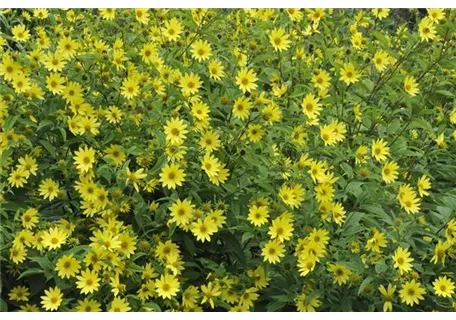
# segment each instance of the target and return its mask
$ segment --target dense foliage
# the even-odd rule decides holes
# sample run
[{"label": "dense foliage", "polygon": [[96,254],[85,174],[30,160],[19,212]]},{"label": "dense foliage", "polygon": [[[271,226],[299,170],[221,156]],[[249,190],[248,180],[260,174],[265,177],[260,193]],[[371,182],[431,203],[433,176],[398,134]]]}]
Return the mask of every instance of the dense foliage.
[{"label": "dense foliage", "polygon": [[9,9],[0,11],[0,48],[1,274],[1,311],[316,311],[450,311],[456,308],[455,282],[456,278],[456,100],[456,11],[444,9],[412,10],[244,9],[239,10],[205,9],[179,10],[117,9],[83,10]]}]

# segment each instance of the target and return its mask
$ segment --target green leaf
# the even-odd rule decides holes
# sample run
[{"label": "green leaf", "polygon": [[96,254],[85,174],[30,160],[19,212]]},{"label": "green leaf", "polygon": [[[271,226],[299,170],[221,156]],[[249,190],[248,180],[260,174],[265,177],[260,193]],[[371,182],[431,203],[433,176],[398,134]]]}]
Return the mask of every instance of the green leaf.
[{"label": "green leaf", "polygon": [[160,312],[162,311],[160,307],[157,303],[153,302],[148,302],[143,305],[150,308],[151,308],[156,312]]},{"label": "green leaf", "polygon": [[450,97],[454,97],[454,94],[452,92],[445,90],[436,90],[436,93],[438,93],[442,95]]},{"label": "green leaf", "polygon": [[241,245],[238,239],[235,235],[228,231],[221,231],[218,235],[222,240],[225,244],[227,252],[233,252],[233,253],[240,264],[244,267],[246,264],[246,259]]},{"label": "green leaf", "polygon": [[388,266],[386,264],[384,259],[380,259],[382,260],[377,261],[375,265],[375,270],[377,273],[381,273],[385,272],[388,268]]},{"label": "green leaf", "polygon": [[43,274],[45,273],[44,270],[36,268],[32,268],[27,270],[22,273],[21,274],[17,279],[20,280],[22,278],[32,275]]},{"label": "green leaf", "polygon": [[394,223],[393,218],[386,213],[380,205],[374,204],[369,204],[361,207],[361,209],[362,209],[370,213],[373,213],[374,215],[390,225],[394,225]]},{"label": "green leaf", "polygon": [[2,299],[0,299],[0,312],[8,312],[8,307],[6,302]]},{"label": "green leaf", "polygon": [[272,312],[280,310],[286,306],[287,304],[287,302],[281,301],[276,301],[271,303],[270,303],[267,308],[268,313],[269,312]]},{"label": "green leaf", "polygon": [[2,128],[2,131],[5,132],[11,129],[19,118],[20,118],[20,114],[19,114],[15,116],[10,116],[6,119],[4,124]]},{"label": "green leaf", "polygon": [[196,253],[196,248],[193,240],[186,234],[184,234],[183,237],[184,245],[191,257],[193,257]]},{"label": "green leaf", "polygon": [[361,284],[358,290],[358,297],[361,294],[368,284],[369,285],[374,279],[374,278],[370,276],[368,276],[368,277],[364,279],[364,280]]},{"label": "green leaf", "polygon": [[40,140],[40,142],[44,147],[51,155],[55,160],[56,157],[56,148],[49,143],[48,141],[44,140]]}]

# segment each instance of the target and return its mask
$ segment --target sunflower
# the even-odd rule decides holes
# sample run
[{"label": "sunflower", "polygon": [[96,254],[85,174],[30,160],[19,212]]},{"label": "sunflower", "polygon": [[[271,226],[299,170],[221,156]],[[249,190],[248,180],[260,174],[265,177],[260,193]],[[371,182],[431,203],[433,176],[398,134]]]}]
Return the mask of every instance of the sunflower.
[{"label": "sunflower", "polygon": [[235,117],[239,119],[243,120],[249,117],[249,111],[252,107],[252,102],[251,104],[250,98],[241,96],[242,97],[237,98],[233,106],[232,112],[234,116]]},{"label": "sunflower", "polygon": [[426,290],[422,287],[420,283],[418,283],[414,280],[410,280],[403,285],[401,291],[400,289],[399,293],[402,303],[406,303],[408,305],[412,306],[415,304],[419,304],[419,300],[424,300],[423,296],[426,292]]},{"label": "sunflower", "polygon": [[109,312],[127,312],[131,310],[130,304],[126,298],[115,297],[113,301],[111,302],[111,306],[109,310]]},{"label": "sunflower", "polygon": [[173,41],[177,41],[179,38],[183,28],[181,23],[176,18],[172,18],[171,20],[165,22],[165,25],[162,30],[164,35],[168,40]]},{"label": "sunflower", "polygon": [[261,125],[257,124],[249,124],[248,129],[248,137],[251,141],[255,143],[261,140],[264,134],[264,131]]},{"label": "sunflower", "polygon": [[116,16],[116,9],[112,8],[102,8],[97,10],[101,11],[100,12],[100,16],[104,19],[110,21],[114,20],[114,19]]},{"label": "sunflower", "polygon": [[75,161],[76,167],[80,172],[85,173],[92,169],[95,162],[95,150],[91,147],[89,147],[85,146],[84,148],[80,147],[78,151],[75,152],[75,156],[73,158]]},{"label": "sunflower", "polygon": [[44,291],[45,295],[41,297],[41,303],[46,311],[53,311],[58,309],[62,302],[63,294],[58,287],[54,287]]},{"label": "sunflower", "polygon": [[58,183],[53,180],[49,178],[42,181],[38,189],[39,193],[40,191],[40,196],[43,196],[44,199],[49,199],[49,201],[51,201],[58,196],[59,192],[60,192]]},{"label": "sunflower", "polygon": [[48,71],[55,72],[61,72],[65,66],[67,62],[66,62],[64,57],[62,53],[58,51],[54,53],[50,52],[44,55],[42,61],[43,64]]},{"label": "sunflower", "polygon": [[180,287],[180,284],[177,278],[172,275],[166,274],[165,275],[161,275],[160,279],[155,280],[156,291],[159,297],[163,298],[164,299],[170,299],[174,296],[176,296],[179,291]]},{"label": "sunflower", "polygon": [[384,18],[388,17],[390,10],[391,9],[381,8],[373,8],[372,11],[373,15],[379,19],[380,20],[384,19]]},{"label": "sunflower", "polygon": [[26,28],[24,25],[17,25],[12,28],[11,29],[11,33],[13,34],[13,38],[17,41],[19,42],[23,42],[27,41],[30,37],[30,32]]},{"label": "sunflower", "polygon": [[429,179],[426,175],[423,175],[423,176],[419,178],[418,183],[417,181],[418,190],[420,197],[428,196],[430,194],[427,190],[431,188],[431,183]]},{"label": "sunflower", "polygon": [[269,216],[269,211],[267,206],[260,206],[252,205],[249,210],[248,219],[248,221],[252,224],[257,227],[259,227],[267,223]]},{"label": "sunflower", "polygon": [[176,189],[176,186],[182,186],[183,182],[185,182],[185,177],[186,175],[183,170],[180,169],[178,165],[174,164],[167,164],[167,165],[163,167],[161,172],[160,175],[160,180],[158,181],[162,182],[163,187],[166,187],[170,189]]},{"label": "sunflower", "polygon": [[330,82],[331,78],[329,74],[329,73],[322,69],[318,69],[312,77],[312,82],[314,85],[316,87],[321,90],[323,90],[327,89],[330,85],[331,84]]},{"label": "sunflower", "polygon": [[347,84],[345,85],[351,85],[349,84],[355,83],[359,81],[360,75],[355,68],[355,66],[351,63],[346,63],[340,73],[341,77],[339,78]]},{"label": "sunflower", "polygon": [[42,243],[44,247],[48,248],[48,250],[56,249],[61,247],[66,241],[68,237],[68,234],[64,231],[57,227],[53,227],[46,231],[43,235],[43,239]]},{"label": "sunflower", "polygon": [[63,279],[68,278],[68,279],[75,276],[79,273],[80,266],[80,262],[71,254],[71,255],[65,255],[61,257],[61,258],[57,260],[55,269],[58,273],[59,277]]},{"label": "sunflower", "polygon": [[100,279],[98,278],[98,274],[96,271],[92,271],[88,269],[84,270],[86,271],[81,271],[81,275],[76,277],[78,281],[76,283],[77,288],[81,289],[81,294],[87,294],[95,292],[98,290],[100,283],[99,285]]},{"label": "sunflower", "polygon": [[212,152],[218,150],[221,146],[220,135],[217,133],[211,130],[207,130],[201,135],[199,143],[200,147],[203,149],[207,152]]},{"label": "sunflower", "polygon": [[26,301],[26,303],[29,299],[30,291],[29,293],[29,288],[28,288],[24,286],[15,286],[17,287],[13,287],[8,295],[10,300],[13,301]]},{"label": "sunflower", "polygon": [[394,182],[397,179],[398,175],[398,171],[399,167],[397,163],[393,161],[389,162],[388,162],[383,166],[382,173],[382,177],[384,181],[388,184],[390,184]]},{"label": "sunflower", "polygon": [[216,60],[212,60],[209,64],[209,66],[208,66],[210,78],[214,80],[220,80],[225,74],[223,65],[220,61]]},{"label": "sunflower", "polygon": [[217,230],[216,226],[212,219],[208,218],[203,219],[205,220],[199,219],[195,222],[192,223],[191,227],[191,231],[198,241],[204,242],[206,241],[210,242],[211,240],[210,238]]},{"label": "sunflower", "polygon": [[434,40],[436,37],[436,28],[433,21],[428,17],[424,17],[421,21],[418,26],[420,38],[421,38],[421,41],[425,41]]},{"label": "sunflower", "polygon": [[395,268],[399,270],[400,275],[402,275],[411,271],[412,270],[412,266],[411,262],[415,260],[409,256],[412,254],[407,250],[409,249],[404,249],[400,247],[398,247],[393,255],[394,267]]},{"label": "sunflower", "polygon": [[270,32],[269,37],[270,42],[275,50],[280,52],[289,48],[291,41],[287,39],[289,39],[289,35],[284,32],[286,31],[282,28],[276,28]]},{"label": "sunflower", "polygon": [[78,305],[76,306],[74,311],[79,312],[101,312],[101,304],[95,300],[94,299],[90,299],[86,298],[83,300],[78,300]]},{"label": "sunflower", "polygon": [[123,115],[123,113],[118,107],[114,106],[109,106],[107,111],[105,113],[105,117],[108,122],[112,124],[115,124],[120,123]]},{"label": "sunflower", "polygon": [[256,89],[257,88],[257,84],[256,83],[258,80],[256,72],[252,69],[247,69],[249,68],[243,67],[237,74],[236,79],[235,77],[236,83],[244,94],[246,92],[251,92],[251,91]]},{"label": "sunflower", "polygon": [[415,78],[411,76],[407,76],[404,80],[404,89],[411,97],[416,96],[419,92],[418,85],[416,82]]},{"label": "sunflower", "polygon": [[390,149],[387,145],[385,141],[381,138],[382,139],[378,139],[372,143],[372,155],[378,162],[382,162],[386,160],[386,159],[390,154]]},{"label": "sunflower", "polygon": [[203,82],[200,79],[200,77],[192,72],[193,73],[187,74],[187,73],[179,79],[179,86],[180,86],[183,93],[183,94],[192,95],[197,93]]},{"label": "sunflower", "polygon": [[189,224],[192,218],[192,214],[195,208],[191,201],[186,199],[183,202],[179,199],[169,208],[171,212],[170,214],[172,219],[170,221],[171,223],[175,221],[178,226],[184,226]]},{"label": "sunflower", "polygon": [[187,126],[188,125],[184,123],[182,119],[176,118],[172,118],[172,119],[167,121],[165,126],[164,127],[164,131],[166,136],[166,140],[173,145],[179,145],[183,143],[186,138],[186,133],[188,133],[188,130],[186,130]]},{"label": "sunflower", "polygon": [[207,60],[212,56],[210,43],[205,40],[197,40],[191,45],[191,49],[193,57],[194,58],[200,62],[206,60]]},{"label": "sunflower", "polygon": [[123,80],[121,88],[121,92],[122,96],[123,96],[129,100],[131,100],[132,99],[138,95],[140,90],[139,83],[138,79],[135,77],[128,77]]},{"label": "sunflower", "polygon": [[314,95],[315,94],[309,93],[304,98],[301,104],[302,110],[303,108],[303,113],[310,119],[314,119],[318,117],[320,113],[321,108],[321,104],[319,102],[319,98]]},{"label": "sunflower", "polygon": [[338,264],[329,264],[328,271],[332,272],[334,278],[333,283],[337,283],[339,285],[345,284],[349,280],[350,276],[352,273],[352,271],[346,267]]},{"label": "sunflower", "polygon": [[29,208],[22,214],[21,218],[23,227],[27,229],[33,229],[39,221],[38,212],[39,211],[34,208]]},{"label": "sunflower", "polygon": [[441,276],[432,283],[436,295],[446,298],[451,298],[451,297],[454,293],[455,285],[453,281],[445,276]]},{"label": "sunflower", "polygon": [[283,243],[276,240],[270,240],[263,248],[261,254],[263,257],[263,261],[266,261],[272,264],[275,264],[281,261],[279,260],[285,256],[285,246]]},{"label": "sunflower", "polygon": [[373,61],[377,71],[381,73],[385,69],[389,62],[389,57],[387,53],[383,51],[377,51],[374,56]]},{"label": "sunflower", "polygon": [[23,187],[27,182],[26,176],[27,178],[27,172],[22,169],[18,168],[16,170],[12,171],[8,179],[9,184],[14,187],[17,188]]},{"label": "sunflower", "polygon": [[119,166],[120,165],[125,161],[126,157],[126,155],[123,148],[119,145],[117,145],[111,144],[109,148],[105,149],[106,156],[113,161],[115,165]]}]

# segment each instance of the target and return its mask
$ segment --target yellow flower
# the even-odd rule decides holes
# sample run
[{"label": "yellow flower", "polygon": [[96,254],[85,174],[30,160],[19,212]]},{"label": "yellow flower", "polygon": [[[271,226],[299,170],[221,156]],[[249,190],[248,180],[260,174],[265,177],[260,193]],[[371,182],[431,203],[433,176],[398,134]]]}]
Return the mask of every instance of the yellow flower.
[{"label": "yellow flower", "polygon": [[212,79],[216,80],[220,80],[225,74],[223,65],[220,61],[216,60],[212,60],[209,64],[208,68],[209,70],[209,74],[211,78]]},{"label": "yellow flower", "polygon": [[433,22],[438,22],[443,19],[445,18],[445,14],[444,9],[438,8],[430,8],[426,9],[430,20]]},{"label": "yellow flower", "polygon": [[8,179],[9,184],[12,186],[17,188],[22,187],[27,183],[27,178],[26,180],[27,174],[27,172],[20,168],[15,169],[17,170],[12,171]]},{"label": "yellow flower", "polygon": [[451,297],[454,293],[455,285],[453,281],[445,276],[441,276],[432,283],[435,291],[436,295],[446,298],[451,298]]},{"label": "yellow flower", "polygon": [[341,77],[340,76],[340,80],[344,81],[347,85],[358,82],[360,77],[360,75],[355,68],[355,66],[351,63],[346,63],[340,73]]},{"label": "yellow flower", "polygon": [[234,116],[235,117],[240,119],[243,120],[249,117],[249,110],[251,109],[252,105],[252,104],[249,98],[241,96],[237,99],[236,100],[233,106],[232,112]]},{"label": "yellow flower", "polygon": [[211,242],[210,238],[217,230],[217,228],[215,224],[212,219],[211,219],[207,217],[204,220],[200,219],[196,220],[198,221],[192,223],[191,227],[191,231],[193,234],[197,239],[197,241],[205,242],[206,241]]},{"label": "yellow flower", "polygon": [[200,62],[208,59],[212,56],[210,44],[205,40],[197,40],[192,44],[191,48],[193,57]]},{"label": "yellow flower", "polygon": [[85,146],[84,148],[80,147],[79,150],[75,152],[75,156],[72,158],[76,161],[75,162],[77,169],[81,172],[87,172],[91,169],[92,169],[95,162],[95,150],[91,147],[89,147]]},{"label": "yellow flower", "polygon": [[429,17],[424,17],[421,21],[418,26],[419,30],[419,34],[421,39],[421,41],[425,41],[434,40],[436,37],[436,29],[433,22]]},{"label": "yellow flower", "polygon": [[415,260],[409,256],[412,254],[407,250],[409,249],[404,249],[400,247],[398,247],[393,255],[394,267],[395,268],[399,270],[400,275],[402,275],[411,271],[412,270],[412,266],[411,262]]},{"label": "yellow flower", "polygon": [[352,273],[352,271],[346,267],[338,264],[329,264],[328,268],[328,272],[329,271],[333,273],[334,280],[333,278],[333,283],[337,283],[339,285],[345,284],[349,280],[350,276]]},{"label": "yellow flower", "polygon": [[176,296],[180,289],[180,284],[177,278],[172,275],[166,274],[165,274],[155,281],[156,291],[159,297],[163,298],[164,299],[170,299],[174,296]]},{"label": "yellow flower", "polygon": [[260,206],[252,205],[249,210],[248,219],[248,221],[252,224],[257,227],[259,227],[266,223],[267,223],[269,215],[269,211],[267,206]]},{"label": "yellow flower", "polygon": [[434,249],[434,255],[431,259],[430,262],[436,264],[441,260],[442,265],[445,265],[445,261],[447,253],[447,252],[451,247],[451,243],[447,242],[442,242],[440,239]]},{"label": "yellow flower", "polygon": [[131,310],[130,304],[126,298],[115,297],[113,301],[111,302],[111,306],[109,310],[109,312],[127,312]]},{"label": "yellow flower", "polygon": [[170,209],[171,220],[170,221],[171,223],[175,222],[178,226],[184,226],[189,224],[193,216],[193,212],[195,208],[191,201],[186,199],[182,202],[179,198],[169,209]]},{"label": "yellow flower", "polygon": [[96,301],[97,300],[85,298],[82,302],[82,300],[78,300],[78,304],[75,308],[75,311],[78,312],[101,312],[101,304]]},{"label": "yellow flower", "polygon": [[257,88],[257,84],[256,83],[258,80],[256,72],[252,69],[249,69],[245,67],[238,71],[237,75],[235,79],[237,84],[243,93],[247,92],[251,92],[251,91],[256,89]]},{"label": "yellow flower", "polygon": [[383,296],[385,302],[383,306],[383,312],[391,311],[393,310],[392,301],[394,293],[396,290],[396,286],[394,286],[390,284],[389,283],[387,289],[382,285],[379,286],[379,290]]},{"label": "yellow flower", "polygon": [[407,93],[412,96],[416,96],[419,92],[418,85],[413,77],[409,76],[407,76],[404,80],[404,88]]},{"label": "yellow flower", "polygon": [[304,98],[301,104],[303,111],[304,114],[310,119],[314,119],[318,117],[320,113],[321,107],[321,103],[319,103],[319,98],[314,96],[314,94],[310,93],[304,97]]},{"label": "yellow flower", "polygon": [[10,300],[13,301],[28,301],[30,293],[28,288],[24,286],[15,286],[17,287],[13,287],[8,295]]},{"label": "yellow flower", "polygon": [[382,172],[382,177],[384,181],[388,184],[390,184],[394,182],[397,179],[398,175],[398,171],[399,167],[396,162],[392,161],[391,162],[387,162],[383,167]]},{"label": "yellow flower", "polygon": [[71,255],[64,255],[59,259],[57,260],[56,265],[55,271],[57,271],[58,272],[58,276],[63,279],[68,278],[68,279],[75,276],[79,273],[80,266],[80,262],[71,254]]},{"label": "yellow flower", "polygon": [[280,262],[280,259],[284,257],[285,255],[285,245],[282,243],[276,240],[271,240],[263,247],[262,251],[263,261],[267,261],[272,264],[274,264]]},{"label": "yellow flower", "polygon": [[81,275],[76,277],[78,281],[76,282],[77,288],[81,289],[81,294],[87,294],[92,293],[97,291],[100,285],[100,279],[98,278],[98,274],[97,272],[92,270],[86,269],[85,271],[81,271]]},{"label": "yellow flower", "polygon": [[289,48],[291,41],[287,39],[289,39],[289,35],[284,32],[286,31],[282,28],[277,28],[273,30],[272,30],[269,35],[270,42],[275,50],[277,51],[281,51],[286,50]]},{"label": "yellow flower", "polygon": [[162,182],[163,187],[166,187],[170,189],[176,189],[177,186],[182,186],[183,182],[185,182],[185,177],[186,175],[183,170],[180,169],[178,165],[174,164],[168,164],[162,168],[162,172],[160,174],[160,180],[158,181]]},{"label": "yellow flower", "polygon": [[134,188],[135,188],[136,192],[139,192],[138,180],[142,180],[143,179],[148,175],[142,172],[144,172],[144,169],[142,168],[139,169],[134,172],[131,172],[129,168],[127,166],[127,173],[126,171],[127,178],[126,183],[129,184],[129,183],[133,184]]},{"label": "yellow flower", "polygon": [[402,303],[406,303],[408,305],[412,306],[415,304],[419,304],[419,300],[424,300],[423,296],[426,292],[426,290],[422,287],[420,283],[418,283],[414,280],[410,280],[405,283],[402,287],[402,288],[399,292],[399,293]]},{"label": "yellow flower", "polygon": [[11,30],[14,39],[19,42],[23,42],[27,41],[30,37],[30,32],[26,28],[24,25],[15,25]]},{"label": "yellow flower", "polygon": [[56,249],[61,247],[66,241],[68,237],[68,234],[64,231],[57,227],[53,227],[55,228],[51,228],[44,233],[42,243],[44,247],[48,248],[48,250]]},{"label": "yellow flower", "polygon": [[221,295],[220,287],[216,284],[214,286],[212,282],[210,282],[206,285],[201,285],[202,299],[201,303],[209,303],[212,309],[214,309],[214,303],[213,299]]},{"label": "yellow flower", "polygon": [[385,161],[390,154],[390,149],[384,141],[382,137],[381,139],[378,139],[372,143],[372,155],[378,162],[382,162]]},{"label": "yellow flower", "polygon": [[58,309],[62,302],[63,294],[58,287],[54,287],[44,291],[45,295],[41,297],[41,303],[46,311],[53,311]]},{"label": "yellow flower", "polygon": [[101,11],[100,12],[100,16],[104,19],[110,21],[114,20],[114,19],[116,15],[116,9],[112,8],[102,8],[97,10]]},{"label": "yellow flower", "polygon": [[172,18],[171,20],[165,22],[165,26],[163,28],[163,33],[168,40],[173,41],[177,41],[179,38],[183,28],[182,29],[182,24],[176,18]]},{"label": "yellow flower", "polygon": [[375,17],[376,17],[380,20],[384,19],[384,18],[388,17],[390,10],[391,9],[383,8],[375,8],[371,10]]},{"label": "yellow flower", "polygon": [[200,77],[192,72],[193,73],[187,74],[186,74],[180,78],[179,82],[179,86],[180,86],[183,93],[184,94],[188,94],[192,95],[197,93],[203,82],[200,79]]},{"label": "yellow flower", "polygon": [[419,178],[418,183],[417,181],[418,190],[420,197],[428,196],[430,194],[427,190],[431,188],[431,183],[429,179],[426,175],[423,175],[423,176]]}]

